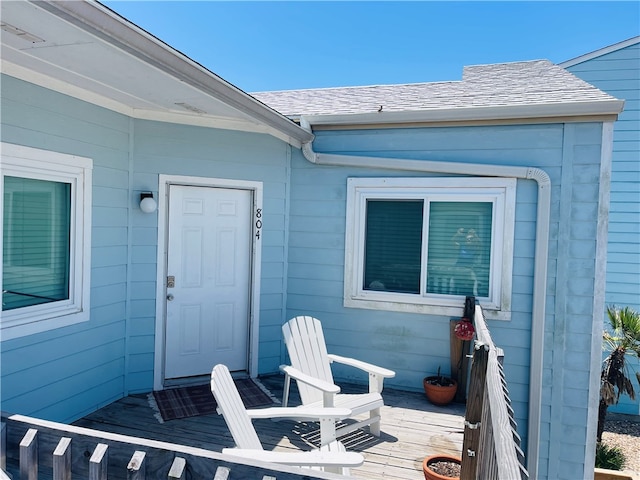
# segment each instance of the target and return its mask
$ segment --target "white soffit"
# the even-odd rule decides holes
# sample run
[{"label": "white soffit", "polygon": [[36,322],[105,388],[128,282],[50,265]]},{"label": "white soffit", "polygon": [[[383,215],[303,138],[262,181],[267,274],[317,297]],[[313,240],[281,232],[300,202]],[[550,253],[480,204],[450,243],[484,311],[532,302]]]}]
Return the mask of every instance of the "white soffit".
[{"label": "white soffit", "polygon": [[[139,52],[135,55],[77,25],[50,12],[51,6],[46,3],[40,5],[25,1],[0,1],[2,72],[133,117],[270,134],[298,146],[307,134],[291,122],[195,63],[187,59],[131,24],[126,25],[136,40],[169,57],[175,69],[199,73],[203,77],[191,83],[187,75],[181,78],[162,68],[162,62],[154,62],[154,57],[144,58],[147,52]],[[95,2],[65,2],[77,6],[81,3],[97,18],[116,26],[125,25],[121,18]],[[220,97],[234,97],[235,105],[215,97],[216,90],[224,90]],[[203,81],[209,91],[199,88]]]}]

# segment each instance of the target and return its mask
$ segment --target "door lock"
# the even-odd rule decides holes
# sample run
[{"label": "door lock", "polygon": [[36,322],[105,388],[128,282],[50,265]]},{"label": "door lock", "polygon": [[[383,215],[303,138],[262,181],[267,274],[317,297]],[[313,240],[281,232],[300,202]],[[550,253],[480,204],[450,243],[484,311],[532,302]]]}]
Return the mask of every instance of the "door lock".
[{"label": "door lock", "polygon": [[167,288],[175,288],[175,276],[168,276],[167,279]]}]

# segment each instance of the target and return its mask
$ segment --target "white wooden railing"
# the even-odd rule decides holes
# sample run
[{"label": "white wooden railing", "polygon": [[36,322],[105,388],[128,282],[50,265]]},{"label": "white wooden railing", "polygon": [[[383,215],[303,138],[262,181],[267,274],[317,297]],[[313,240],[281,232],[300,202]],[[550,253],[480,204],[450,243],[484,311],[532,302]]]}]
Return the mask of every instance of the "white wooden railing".
[{"label": "white wooden railing", "polygon": [[269,480],[342,479],[343,475],[240,459],[208,450],[136,437],[115,434],[18,415],[2,415],[0,449],[0,480],[7,478],[30,480],[51,478],[55,480],[84,479],[94,480],[197,479],[230,480],[242,479]]},{"label": "white wooden railing", "polygon": [[503,369],[504,352],[494,344],[480,306],[476,305],[474,322],[476,330],[468,396],[466,409],[461,471],[460,480],[490,479],[495,480],[527,480],[529,476],[525,466],[525,458],[521,446],[521,441],[516,429],[516,424]]}]

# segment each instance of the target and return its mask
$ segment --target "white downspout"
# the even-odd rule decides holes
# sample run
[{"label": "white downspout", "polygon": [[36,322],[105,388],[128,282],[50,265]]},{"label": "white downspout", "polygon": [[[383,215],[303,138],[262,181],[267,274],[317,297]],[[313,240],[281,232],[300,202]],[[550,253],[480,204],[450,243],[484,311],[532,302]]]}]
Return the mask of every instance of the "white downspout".
[{"label": "white downspout", "polygon": [[[536,181],[538,185],[538,198],[536,228],[536,239],[534,263],[534,281],[532,315],[530,374],[527,469],[531,478],[537,478],[539,450],[542,387],[545,307],[546,301],[547,265],[551,194],[551,183],[549,175],[543,170],[535,167],[527,167],[447,162],[423,160],[411,160],[387,157],[376,157],[317,153],[313,150],[312,141],[302,144],[303,155],[309,162],[320,165],[344,166],[437,173],[528,179]],[[300,126],[312,133],[311,125],[306,118],[300,117]]]}]

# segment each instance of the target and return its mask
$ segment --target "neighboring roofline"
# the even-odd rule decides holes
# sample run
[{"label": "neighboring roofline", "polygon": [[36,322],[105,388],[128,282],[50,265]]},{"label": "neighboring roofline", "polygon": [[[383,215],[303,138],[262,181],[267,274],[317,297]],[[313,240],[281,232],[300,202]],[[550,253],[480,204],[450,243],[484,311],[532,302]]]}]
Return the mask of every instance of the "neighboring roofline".
[{"label": "neighboring roofline", "polygon": [[563,62],[557,65],[563,68],[567,68],[601,56],[636,44],[640,43],[640,36],[636,36],[631,38],[606,47],[597,50]]},{"label": "neighboring roofline", "polygon": [[312,135],[287,118],[242,90],[227,82],[212,72],[100,3],[96,1],[75,1],[53,2],[37,0],[28,0],[33,4],[96,36],[152,66],[221,101],[256,120],[281,133],[280,137],[297,147],[312,139]]},{"label": "neighboring roofline", "polygon": [[[383,124],[409,124],[482,121],[486,122],[512,120],[528,120],[532,121],[556,118],[561,118],[565,121],[584,121],[585,116],[591,121],[601,116],[600,121],[614,120],[624,107],[624,100],[611,100],[609,101],[575,102],[567,104],[546,104],[522,106],[515,106],[452,108],[397,112],[381,112],[361,114],[311,115],[303,115],[315,127],[349,125],[371,126]],[[292,117],[293,121],[299,121],[299,116]]]}]

